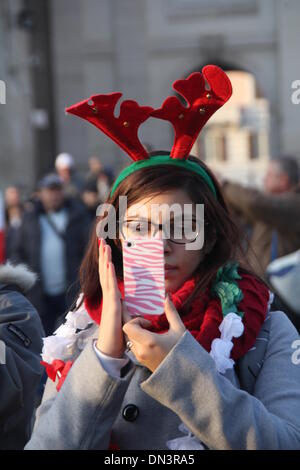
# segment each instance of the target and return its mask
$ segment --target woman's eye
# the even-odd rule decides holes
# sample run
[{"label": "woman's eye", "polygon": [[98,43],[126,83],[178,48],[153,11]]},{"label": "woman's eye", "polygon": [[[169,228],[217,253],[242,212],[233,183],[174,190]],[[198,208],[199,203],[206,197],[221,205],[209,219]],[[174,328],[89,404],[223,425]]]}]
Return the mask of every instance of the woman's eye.
[{"label": "woman's eye", "polygon": [[133,232],[143,232],[147,230],[148,230],[148,223],[146,222],[131,222],[127,224],[128,229]]},{"label": "woman's eye", "polygon": [[135,230],[137,226],[138,225],[134,222],[127,222],[127,229],[131,230]]},{"label": "woman's eye", "polygon": [[185,223],[181,223],[171,224],[170,229],[171,234],[186,234],[192,231],[198,230],[197,229],[197,225],[195,221],[188,221]]},{"label": "woman's eye", "polygon": [[178,224],[174,225],[172,224],[170,227],[170,235],[173,236],[178,235],[176,236],[181,236],[184,232],[184,228],[182,224]]}]

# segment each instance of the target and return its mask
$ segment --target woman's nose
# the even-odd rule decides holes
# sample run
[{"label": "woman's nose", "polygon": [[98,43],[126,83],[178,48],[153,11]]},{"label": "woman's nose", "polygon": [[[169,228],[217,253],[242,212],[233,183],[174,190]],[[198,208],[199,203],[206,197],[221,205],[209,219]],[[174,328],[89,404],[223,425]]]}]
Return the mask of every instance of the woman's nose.
[{"label": "woman's nose", "polygon": [[166,253],[171,252],[172,248],[171,249],[171,244],[170,240],[169,240],[165,238],[163,240],[164,253]]},{"label": "woman's nose", "polygon": [[164,253],[170,252],[171,250],[171,244],[169,240],[164,236],[164,232],[161,226],[160,229],[155,233],[154,238],[158,239],[162,239],[163,241]]}]

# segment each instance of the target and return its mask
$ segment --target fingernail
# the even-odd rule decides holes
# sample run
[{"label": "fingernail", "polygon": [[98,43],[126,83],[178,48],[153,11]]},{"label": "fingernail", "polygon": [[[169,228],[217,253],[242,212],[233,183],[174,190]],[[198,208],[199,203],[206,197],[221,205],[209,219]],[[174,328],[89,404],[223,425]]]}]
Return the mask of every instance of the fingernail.
[{"label": "fingernail", "polygon": [[98,247],[100,247],[101,243],[101,239],[98,239]]}]

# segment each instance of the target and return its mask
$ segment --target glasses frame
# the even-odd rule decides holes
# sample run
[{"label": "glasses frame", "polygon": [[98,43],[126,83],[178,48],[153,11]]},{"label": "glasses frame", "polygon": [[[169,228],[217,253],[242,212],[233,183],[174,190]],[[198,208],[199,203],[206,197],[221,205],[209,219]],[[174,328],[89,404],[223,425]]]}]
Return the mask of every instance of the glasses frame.
[{"label": "glasses frame", "polygon": [[[118,221],[117,220],[117,224],[124,239],[125,240],[127,239],[126,238],[123,231],[123,225],[128,222],[132,222],[136,221],[137,222],[141,221],[151,223],[151,225],[155,227],[155,231],[153,235],[152,235],[154,238],[158,231],[159,230],[163,230],[165,237],[165,239],[175,244],[182,245],[193,243],[197,238],[199,236],[200,228],[198,228],[196,236],[191,240],[187,242],[186,241],[184,242],[176,241],[172,239],[167,237],[165,226],[165,224],[158,224],[150,221],[146,219],[129,219],[127,220],[123,220],[122,222]],[[204,225],[209,225],[206,223],[204,223]]]}]

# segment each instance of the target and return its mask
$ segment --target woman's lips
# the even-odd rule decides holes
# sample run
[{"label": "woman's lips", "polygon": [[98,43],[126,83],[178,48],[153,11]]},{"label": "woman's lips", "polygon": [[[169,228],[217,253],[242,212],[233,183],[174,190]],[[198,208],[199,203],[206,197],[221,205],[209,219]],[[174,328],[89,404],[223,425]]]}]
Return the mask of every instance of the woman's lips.
[{"label": "woman's lips", "polygon": [[177,269],[176,266],[166,265],[165,266],[165,271]]},{"label": "woman's lips", "polygon": [[173,274],[177,269],[176,267],[170,266],[165,266],[165,275],[166,277]]}]

